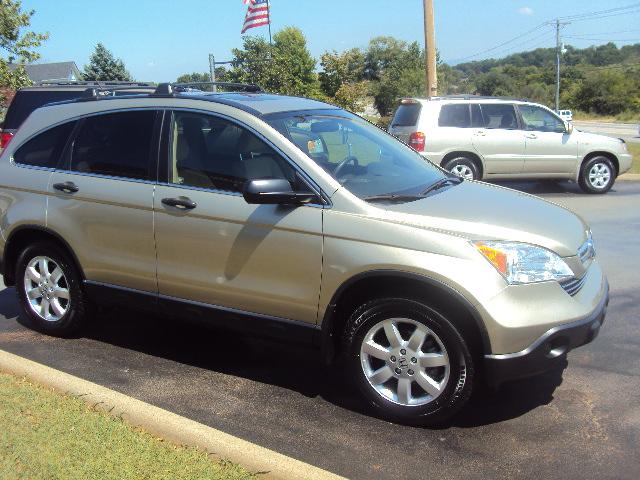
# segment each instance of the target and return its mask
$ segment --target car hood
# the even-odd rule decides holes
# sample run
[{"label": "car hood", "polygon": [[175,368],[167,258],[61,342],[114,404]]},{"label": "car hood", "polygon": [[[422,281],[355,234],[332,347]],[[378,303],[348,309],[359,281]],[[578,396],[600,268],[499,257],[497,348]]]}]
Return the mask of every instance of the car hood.
[{"label": "car hood", "polygon": [[586,232],[588,228],[582,219],[567,209],[536,197],[503,187],[472,181],[466,181],[420,200],[406,203],[376,206],[384,209],[387,220],[445,232],[475,240],[502,240],[524,242],[539,245],[554,251],[564,257],[576,255],[579,248],[587,238]]},{"label": "car hood", "polygon": [[590,145],[592,144],[601,148],[604,145],[616,146],[621,143],[621,139],[605,135],[587,132],[580,130],[575,129],[574,134],[578,134],[578,139],[581,145]]}]

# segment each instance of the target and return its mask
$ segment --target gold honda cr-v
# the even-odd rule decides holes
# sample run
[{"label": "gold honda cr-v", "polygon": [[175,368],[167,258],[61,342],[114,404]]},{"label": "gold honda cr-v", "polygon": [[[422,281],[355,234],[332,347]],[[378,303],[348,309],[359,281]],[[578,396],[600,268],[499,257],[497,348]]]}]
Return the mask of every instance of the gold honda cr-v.
[{"label": "gold honda cr-v", "polygon": [[419,424],[442,422],[465,404],[480,376],[493,385],[563,366],[568,350],[593,340],[603,321],[608,301],[608,284],[596,257],[589,227],[572,212],[529,195],[452,176],[377,127],[341,109],[313,100],[266,94],[251,86],[238,86],[239,93],[210,93],[164,84],[153,94],[117,98],[92,89],[81,100],[38,108],[18,130],[0,158],[0,255],[5,284],[14,285],[26,319],[38,330],[53,335],[68,335],[89,318],[92,306],[119,303],[177,317],[197,318],[221,327],[317,345],[326,362],[342,364],[374,412],[395,421]]}]

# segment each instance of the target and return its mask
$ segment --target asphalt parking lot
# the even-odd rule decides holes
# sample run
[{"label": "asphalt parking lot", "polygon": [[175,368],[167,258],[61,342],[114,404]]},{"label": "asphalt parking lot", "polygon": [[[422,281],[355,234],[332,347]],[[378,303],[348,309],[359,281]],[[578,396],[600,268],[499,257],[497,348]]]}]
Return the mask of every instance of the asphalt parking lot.
[{"label": "asphalt parking lot", "polygon": [[570,353],[568,369],[509,385],[475,399],[451,424],[439,429],[412,428],[383,422],[364,413],[350,387],[337,373],[323,367],[313,350],[241,337],[153,317],[117,310],[100,314],[82,338],[60,340],[34,333],[21,325],[13,288],[0,290],[0,348],[100,384],[331,471],[355,479],[387,478],[400,479],[526,478],[601,479],[640,479],[640,327],[640,182],[618,182],[607,196],[585,196],[572,184],[552,182],[505,183],[569,207],[591,222],[599,257],[610,279],[612,298],[606,322],[595,342]]}]

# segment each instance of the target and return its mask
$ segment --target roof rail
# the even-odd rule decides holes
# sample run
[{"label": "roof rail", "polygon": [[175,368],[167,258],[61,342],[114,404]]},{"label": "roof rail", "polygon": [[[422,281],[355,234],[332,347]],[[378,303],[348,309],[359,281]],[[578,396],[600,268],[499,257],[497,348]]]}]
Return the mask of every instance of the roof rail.
[{"label": "roof rail", "polygon": [[163,83],[159,84],[154,95],[161,96],[173,96],[176,94],[182,93],[191,87],[211,86],[235,89],[243,92],[252,93],[257,93],[264,92],[260,86],[254,84],[250,84],[227,82],[184,82],[182,83]]},{"label": "roof rail", "polygon": [[83,81],[61,80],[45,80],[34,83],[34,86],[87,86],[104,87],[113,86],[146,87],[154,87],[157,85],[152,82],[113,81]]},{"label": "roof rail", "polygon": [[527,99],[504,96],[487,96],[468,94],[462,94],[460,95],[443,95],[439,96],[429,97],[429,100],[488,100],[495,100],[518,101],[530,101]]},{"label": "roof rail", "polygon": [[140,90],[140,93],[153,93],[150,91],[156,87],[152,85],[145,86],[143,85],[122,85],[107,86],[109,85],[98,87],[91,87],[86,89],[78,100],[79,101],[94,101],[102,98],[114,96],[115,92],[120,90],[129,91],[133,91]]}]

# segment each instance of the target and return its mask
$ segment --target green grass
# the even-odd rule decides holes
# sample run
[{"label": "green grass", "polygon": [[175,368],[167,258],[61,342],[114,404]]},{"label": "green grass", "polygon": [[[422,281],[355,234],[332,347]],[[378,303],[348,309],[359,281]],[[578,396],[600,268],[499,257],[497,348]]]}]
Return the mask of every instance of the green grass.
[{"label": "green grass", "polygon": [[227,462],[214,460],[201,450],[173,445],[131,426],[116,418],[92,409],[80,399],[62,395],[6,374],[0,374],[0,479],[7,480],[27,479],[31,480],[58,479],[99,480],[158,479],[176,480],[185,479],[244,479],[255,478],[240,467]]},{"label": "green grass", "polygon": [[610,122],[635,123],[640,121],[640,113],[638,112],[626,111],[614,116],[607,116],[601,115],[585,112],[577,111],[573,111],[573,120],[576,121],[587,120],[603,122]]},{"label": "green grass", "polygon": [[640,174],[640,143],[635,143],[627,142],[627,147],[629,151],[633,156],[633,163],[631,168],[628,173]]}]

